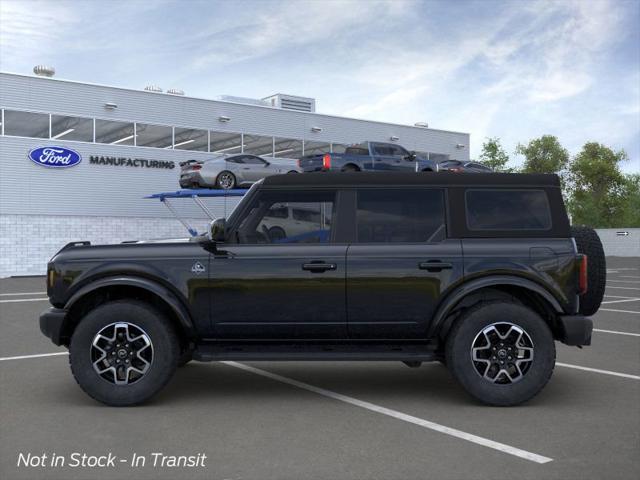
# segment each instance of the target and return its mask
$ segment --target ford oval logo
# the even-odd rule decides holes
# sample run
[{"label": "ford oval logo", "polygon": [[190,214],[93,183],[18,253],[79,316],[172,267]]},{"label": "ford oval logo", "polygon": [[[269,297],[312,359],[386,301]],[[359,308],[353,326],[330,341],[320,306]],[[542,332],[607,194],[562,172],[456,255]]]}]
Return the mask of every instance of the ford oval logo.
[{"label": "ford oval logo", "polygon": [[81,155],[73,150],[67,148],[54,146],[34,148],[28,154],[29,159],[35,163],[42,166],[52,168],[66,168],[74,166],[80,163],[82,159]]}]

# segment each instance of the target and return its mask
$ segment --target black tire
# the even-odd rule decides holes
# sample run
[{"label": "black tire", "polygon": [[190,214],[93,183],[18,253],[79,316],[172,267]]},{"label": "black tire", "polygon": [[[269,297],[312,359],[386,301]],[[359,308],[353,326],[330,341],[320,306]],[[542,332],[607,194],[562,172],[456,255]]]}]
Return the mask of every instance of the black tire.
[{"label": "black tire", "polygon": [[343,167],[341,171],[346,173],[353,172],[357,172],[361,170],[357,167],[353,165],[347,165]]},{"label": "black tire", "polygon": [[221,171],[216,178],[216,187],[220,189],[233,189],[237,183],[235,175],[231,172],[227,171]]},{"label": "black tire", "polygon": [[268,235],[269,239],[273,242],[274,241],[286,239],[287,237],[285,230],[283,228],[276,226],[275,226],[268,229]]},{"label": "black tire", "polygon": [[295,174],[300,173],[294,170],[292,170],[287,172],[289,174]]},{"label": "black tire", "polygon": [[[553,336],[546,322],[536,313],[528,308],[518,304],[501,301],[495,301],[481,304],[470,309],[459,318],[447,337],[445,348],[445,363],[453,375],[469,394],[487,405],[506,406],[518,405],[534,397],[549,381],[555,365],[555,346]],[[521,351],[524,359],[532,354],[532,361],[519,361],[523,375],[519,374],[512,365],[510,369],[515,381],[510,381],[505,374],[488,375],[500,380],[495,383],[483,377],[489,372],[508,367],[509,360],[515,363],[521,352],[513,353],[511,341],[518,336],[517,330],[512,330],[512,335],[505,334],[512,326],[522,329],[531,343],[531,352]],[[483,348],[491,357],[486,361],[494,364],[487,364],[473,361],[472,347],[488,337],[482,335],[483,330],[493,328],[499,328],[507,337],[504,341],[505,348],[497,344],[498,351]],[[501,357],[505,361],[504,367],[497,364]],[[490,333],[490,336],[500,342],[500,337]]]},{"label": "black tire", "polygon": [[[80,387],[91,397],[109,406],[129,406],[145,402],[165,386],[175,371],[180,355],[179,342],[173,327],[164,315],[146,303],[129,300],[121,300],[103,304],[91,311],[80,321],[71,338],[69,361],[72,373]],[[93,367],[94,355],[93,343],[98,333],[103,332],[115,323],[125,323],[147,335],[151,342],[152,356],[146,373],[130,383],[117,385],[111,380],[100,375]]]},{"label": "black tire", "polygon": [[587,278],[588,288],[585,294],[580,296],[580,313],[586,316],[594,315],[598,310],[603,299],[606,285],[606,259],[601,241],[594,229],[584,226],[571,226],[571,233],[575,241],[579,253],[587,255]]}]

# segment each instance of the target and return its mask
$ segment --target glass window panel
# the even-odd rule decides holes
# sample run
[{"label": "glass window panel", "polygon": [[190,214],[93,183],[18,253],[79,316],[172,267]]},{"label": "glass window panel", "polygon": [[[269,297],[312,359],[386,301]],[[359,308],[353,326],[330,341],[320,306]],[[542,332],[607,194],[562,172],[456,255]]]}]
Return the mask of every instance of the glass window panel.
[{"label": "glass window panel", "polygon": [[467,190],[466,195],[466,205],[467,225],[470,230],[547,230],[551,228],[551,217],[546,192],[539,190],[503,190],[480,189],[476,190]]},{"label": "glass window panel", "polygon": [[180,128],[176,127],[175,130],[175,140],[174,147],[175,149],[188,150],[202,151],[206,152],[208,149],[208,135],[206,130]]},{"label": "glass window panel", "polygon": [[89,142],[93,142],[93,119],[58,115],[52,115],[51,124],[51,138],[56,139],[78,141]]},{"label": "glass window panel", "polygon": [[255,155],[273,156],[273,137],[269,137],[254,135],[250,135],[244,134],[244,153],[249,153]]},{"label": "glass window panel", "polygon": [[140,146],[160,148],[171,148],[172,144],[172,128],[167,126],[136,123],[136,145]]},{"label": "glass window panel", "polygon": [[249,244],[262,243],[326,243],[330,242],[335,192],[291,192],[283,191],[265,193],[255,199],[244,219],[237,231],[239,243]]},{"label": "glass window panel", "polygon": [[134,123],[96,119],[96,143],[116,144],[123,145],[134,145]]},{"label": "glass window panel", "polygon": [[349,145],[333,143],[331,146],[332,148],[332,153],[338,153],[340,154],[345,153],[346,149],[348,146]]},{"label": "glass window panel", "polygon": [[5,135],[41,138],[49,138],[49,114],[4,110],[4,117],[5,127],[4,131]]},{"label": "glass window panel", "polygon": [[440,239],[444,229],[444,210],[443,191],[435,189],[414,189],[392,190],[381,190],[359,191],[357,199],[357,242],[362,243],[409,243],[433,241]]},{"label": "glass window panel", "polygon": [[275,137],[274,140],[275,145],[274,156],[280,158],[290,158],[297,159],[302,157],[302,150],[303,142],[300,140],[283,138]]},{"label": "glass window panel", "polygon": [[237,154],[242,152],[242,143],[241,134],[235,133],[222,132],[210,131],[210,152],[214,153],[229,154]]},{"label": "glass window panel", "polygon": [[331,149],[331,145],[327,142],[305,141],[304,144],[304,155],[315,155],[320,154],[329,153]]}]

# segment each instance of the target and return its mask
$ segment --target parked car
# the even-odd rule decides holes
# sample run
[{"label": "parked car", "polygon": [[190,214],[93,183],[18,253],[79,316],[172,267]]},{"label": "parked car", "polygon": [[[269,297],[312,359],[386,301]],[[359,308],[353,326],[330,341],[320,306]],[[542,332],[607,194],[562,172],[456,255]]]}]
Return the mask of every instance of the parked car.
[{"label": "parked car", "polygon": [[209,188],[230,189],[249,186],[257,181],[272,175],[286,173],[298,173],[299,169],[294,159],[264,157],[248,154],[239,154],[237,155],[222,155],[209,160],[191,160],[180,163],[181,170],[179,183],[181,188]]},{"label": "parked car", "polygon": [[291,206],[286,203],[280,203],[271,207],[264,216],[259,226],[259,230],[267,235],[270,241],[274,243],[281,243],[300,242],[305,238],[310,239],[315,238],[318,232],[318,225],[321,232],[328,232],[331,225],[331,205],[315,205],[307,206],[303,205]]},{"label": "parked car", "polygon": [[490,168],[478,162],[469,161],[451,160],[444,160],[438,163],[439,171],[448,171],[458,173],[462,173],[466,172],[473,173],[490,173],[494,171]]},{"label": "parked car", "polygon": [[363,143],[347,147],[344,153],[327,153],[310,155],[302,157],[298,163],[303,172],[332,171],[348,172],[357,171],[376,171],[385,172],[396,171],[400,172],[433,171],[438,171],[438,164],[407,150],[402,146],[392,143],[370,142]]},{"label": "parked car", "polygon": [[[587,227],[570,228],[557,175],[462,175],[446,172],[435,176],[414,173],[291,175],[271,176],[251,187],[227,220],[215,219],[208,233],[185,242],[96,245],[78,241],[61,249],[47,265],[47,294],[53,307],[40,316],[40,330],[56,344],[69,347],[71,371],[82,389],[90,396],[109,405],[133,405],[149,399],[169,381],[177,366],[188,361],[373,360],[401,361],[413,368],[426,361],[442,361],[470,394],[488,405],[515,405],[533,398],[551,378],[555,362],[555,340],[578,347],[591,344],[592,320],[604,296],[606,265],[602,246],[595,231]],[[275,217],[290,223],[296,211],[305,212],[301,229],[284,238],[269,235]]]}]

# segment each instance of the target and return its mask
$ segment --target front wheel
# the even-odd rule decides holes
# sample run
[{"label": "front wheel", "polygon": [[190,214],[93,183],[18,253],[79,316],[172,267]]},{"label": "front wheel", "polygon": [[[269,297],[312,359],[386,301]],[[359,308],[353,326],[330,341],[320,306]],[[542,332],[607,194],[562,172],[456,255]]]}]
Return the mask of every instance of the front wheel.
[{"label": "front wheel", "polygon": [[91,311],[80,321],[71,338],[69,362],[73,374],[80,387],[91,397],[110,406],[130,406],[146,401],[159,391],[171,378],[176,368],[180,353],[178,339],[170,322],[163,314],[144,302],[120,300],[103,304]]},{"label": "front wheel", "polygon": [[552,334],[547,324],[537,313],[522,305],[508,302],[499,301],[479,305],[470,309],[458,319],[447,338],[445,349],[446,364],[454,376],[471,395],[486,404],[500,406],[510,406],[522,403],[532,398],[544,387],[551,377],[555,364],[555,346]]}]

